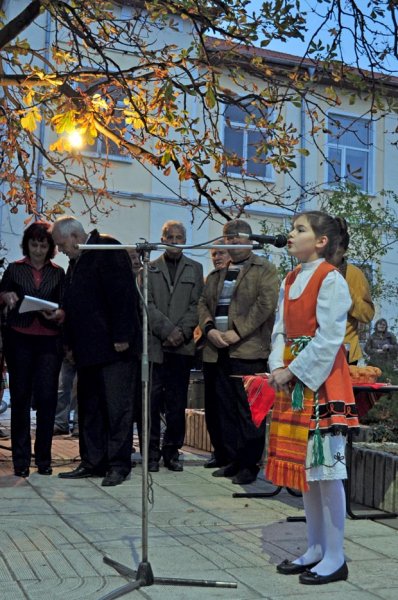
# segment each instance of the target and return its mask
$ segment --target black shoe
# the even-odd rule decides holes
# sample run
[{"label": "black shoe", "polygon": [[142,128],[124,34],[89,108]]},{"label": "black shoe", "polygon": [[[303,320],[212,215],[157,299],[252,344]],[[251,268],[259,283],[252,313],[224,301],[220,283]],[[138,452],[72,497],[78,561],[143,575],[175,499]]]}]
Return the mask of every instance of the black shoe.
[{"label": "black shoe", "polygon": [[110,470],[106,475],[102,481],[101,485],[104,486],[114,486],[119,485],[124,482],[128,474],[123,474],[122,472],[115,470]]},{"label": "black shoe", "polygon": [[148,463],[148,471],[151,472],[158,472],[159,470],[159,461],[155,460],[150,460]]},{"label": "black shoe", "polygon": [[71,471],[59,473],[58,476],[59,478],[70,479],[76,479],[85,478],[104,475],[103,474],[94,472],[93,469],[86,467],[82,466],[78,466],[77,468]]},{"label": "black shoe", "polygon": [[173,458],[169,460],[164,459],[164,466],[170,470],[176,472],[182,472],[183,470],[183,466],[179,461],[177,458]]},{"label": "black shoe", "polygon": [[239,466],[234,463],[231,463],[227,465],[218,469],[212,473],[212,476],[217,477],[231,477],[237,474],[239,470]]},{"label": "black shoe", "polygon": [[71,437],[75,438],[79,438],[79,432],[78,428],[74,428],[71,433]]},{"label": "black shoe", "polygon": [[224,466],[214,457],[212,457],[203,464],[204,468],[218,468]]},{"label": "black shoe", "polygon": [[38,467],[38,474],[43,475],[52,475],[53,469],[50,467]]},{"label": "black shoe", "polygon": [[30,472],[29,468],[23,468],[21,469],[14,469],[14,472],[15,476],[20,477],[26,478],[29,476]]},{"label": "black shoe", "polygon": [[320,585],[338,581],[342,581],[348,579],[348,567],[345,561],[342,566],[330,575],[319,575],[315,573],[308,570],[303,573],[299,575],[299,579],[300,583],[310,585]]},{"label": "black shoe", "polygon": [[258,468],[252,469],[246,468],[242,468],[244,469],[239,470],[237,474],[232,478],[232,484],[238,484],[242,485],[249,484],[253,483],[257,478],[258,473],[259,469]]},{"label": "black shoe", "polygon": [[68,435],[69,435],[69,429],[65,429],[55,426],[53,430],[53,436]]},{"label": "black shoe", "polygon": [[302,565],[294,563],[287,559],[285,559],[282,563],[278,564],[276,568],[279,573],[286,575],[291,575],[303,573],[308,570],[309,570],[318,564],[319,561],[306,565]]}]

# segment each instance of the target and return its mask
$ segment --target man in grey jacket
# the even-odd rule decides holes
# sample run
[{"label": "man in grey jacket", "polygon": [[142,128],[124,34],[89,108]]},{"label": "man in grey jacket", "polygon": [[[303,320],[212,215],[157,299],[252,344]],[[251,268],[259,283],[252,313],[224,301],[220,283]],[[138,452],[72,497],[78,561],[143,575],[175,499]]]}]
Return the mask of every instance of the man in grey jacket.
[{"label": "man in grey jacket", "polygon": [[238,234],[251,234],[250,224],[239,219],[225,224],[223,232],[225,243],[234,244],[234,248],[229,249],[231,261],[227,267],[210,273],[207,278],[205,287],[199,303],[199,325],[207,339],[203,354],[204,372],[212,377],[214,409],[218,413],[220,424],[220,442],[213,466],[220,466],[218,470],[213,472],[213,476],[233,477],[232,482],[238,484],[247,484],[256,480],[265,440],[265,424],[257,429],[252,422],[248,401],[241,379],[232,376],[248,375],[266,371],[279,286],[275,267],[265,258],[255,255],[250,248],[241,248],[248,245],[248,239]]},{"label": "man in grey jacket", "polygon": [[[201,264],[184,256],[181,248],[174,247],[175,244],[186,244],[186,229],[180,221],[168,221],[163,225],[161,240],[162,244],[170,244],[162,256],[150,263],[148,271],[148,299],[149,321],[151,333],[149,351],[149,357],[152,364],[151,411],[151,426],[149,440],[149,452],[148,469],[152,472],[158,471],[161,454],[165,466],[173,471],[182,471],[183,467],[179,459],[179,449],[183,444],[185,433],[185,412],[190,372],[195,351],[193,332],[198,323],[197,304],[203,288],[203,270]],[[162,450],[160,447],[160,413],[165,413],[166,427],[163,438]]]}]

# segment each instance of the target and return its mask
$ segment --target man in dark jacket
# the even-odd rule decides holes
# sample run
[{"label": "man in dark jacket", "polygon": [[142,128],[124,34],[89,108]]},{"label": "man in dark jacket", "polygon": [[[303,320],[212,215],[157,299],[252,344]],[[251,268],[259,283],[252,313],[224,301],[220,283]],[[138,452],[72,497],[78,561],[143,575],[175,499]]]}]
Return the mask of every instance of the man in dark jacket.
[{"label": "man in dark jacket", "polygon": [[[178,452],[182,445],[185,435],[185,412],[190,372],[195,351],[193,332],[198,322],[197,305],[203,286],[203,270],[201,264],[184,256],[181,248],[172,247],[177,244],[186,244],[186,234],[184,225],[178,221],[168,221],[163,225],[161,242],[170,245],[162,256],[150,263],[148,277],[148,306],[152,336],[150,340],[150,358],[152,365],[151,422],[148,471],[155,472],[159,470],[159,461],[162,453],[165,466],[174,471],[183,471]],[[166,429],[163,439],[162,452],[160,448],[160,414],[164,410],[166,421]]]},{"label": "man in dark jacket", "polygon": [[113,238],[99,234],[96,229],[88,235],[79,221],[72,217],[61,217],[54,224],[52,233],[59,250],[70,258],[70,265],[67,273],[63,305],[65,313],[65,339],[67,347],[71,349],[77,367],[78,383],[77,387],[79,422],[79,438],[81,463],[74,471],[58,474],[62,478],[80,478],[105,475],[101,485],[108,486],[121,484],[131,471],[132,424],[134,388],[138,371],[141,336],[137,293],[132,275],[129,257],[125,250],[79,250],[78,244],[119,244]]}]

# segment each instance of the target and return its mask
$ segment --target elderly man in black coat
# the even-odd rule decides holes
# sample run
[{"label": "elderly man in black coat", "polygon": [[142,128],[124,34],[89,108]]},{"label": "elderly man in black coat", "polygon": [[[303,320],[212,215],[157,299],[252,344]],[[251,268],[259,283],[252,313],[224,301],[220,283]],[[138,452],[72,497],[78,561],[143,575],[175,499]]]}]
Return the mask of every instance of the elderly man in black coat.
[{"label": "elderly man in black coat", "polygon": [[88,235],[79,221],[72,217],[60,217],[54,224],[52,233],[59,250],[71,259],[66,279],[63,307],[65,314],[65,344],[72,352],[77,366],[78,382],[77,386],[79,422],[80,465],[71,472],[60,473],[58,477],[70,479],[104,475],[102,486],[119,485],[129,475],[131,468],[132,429],[134,389],[138,371],[141,334],[139,311],[139,301],[128,255],[125,250],[80,250],[78,244],[118,244],[116,240],[95,230]]}]

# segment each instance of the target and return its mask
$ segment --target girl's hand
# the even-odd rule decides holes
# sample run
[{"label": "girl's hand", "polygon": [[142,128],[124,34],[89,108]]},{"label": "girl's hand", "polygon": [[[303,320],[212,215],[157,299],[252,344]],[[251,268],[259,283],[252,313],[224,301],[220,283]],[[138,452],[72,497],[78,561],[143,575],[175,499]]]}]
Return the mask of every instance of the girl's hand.
[{"label": "girl's hand", "polygon": [[268,383],[277,391],[289,391],[289,387],[287,384],[293,379],[294,375],[287,367],[285,368],[280,368],[273,371],[268,379]]}]

